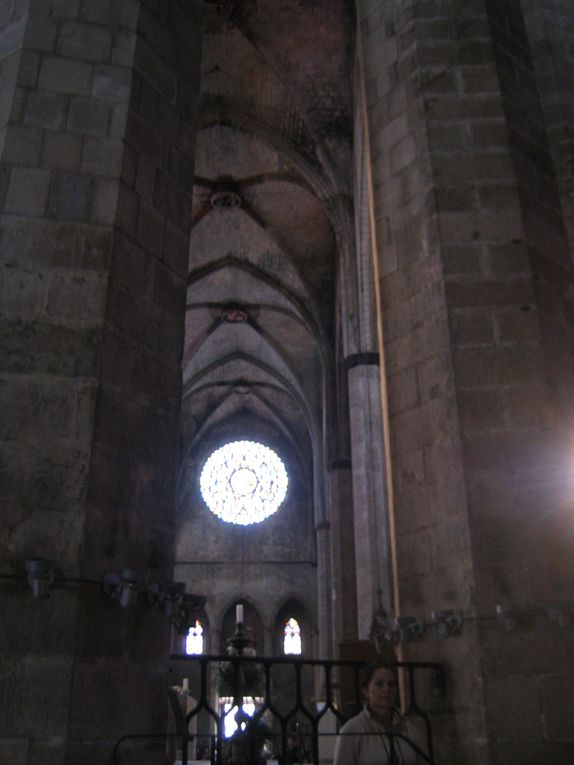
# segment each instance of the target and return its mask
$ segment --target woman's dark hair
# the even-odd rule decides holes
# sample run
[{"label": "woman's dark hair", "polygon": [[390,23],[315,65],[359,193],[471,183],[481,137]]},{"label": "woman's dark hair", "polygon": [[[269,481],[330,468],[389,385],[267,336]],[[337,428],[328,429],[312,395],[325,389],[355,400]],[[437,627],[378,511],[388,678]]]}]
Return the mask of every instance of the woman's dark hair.
[{"label": "woman's dark hair", "polygon": [[385,660],[375,660],[362,668],[360,676],[360,685],[361,689],[366,689],[373,677],[373,676],[378,669],[383,668],[387,669],[392,673],[395,678],[395,682],[397,680],[396,669]]}]

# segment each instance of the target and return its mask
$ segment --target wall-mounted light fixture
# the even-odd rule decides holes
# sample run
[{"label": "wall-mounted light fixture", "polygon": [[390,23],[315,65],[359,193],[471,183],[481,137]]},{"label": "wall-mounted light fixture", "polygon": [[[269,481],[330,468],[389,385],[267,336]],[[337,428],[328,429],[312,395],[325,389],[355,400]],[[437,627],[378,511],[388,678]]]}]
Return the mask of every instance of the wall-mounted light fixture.
[{"label": "wall-mounted light fixture", "polygon": [[27,573],[27,579],[32,589],[34,598],[39,599],[49,598],[49,591],[54,582],[55,578],[56,563],[48,559],[32,559],[25,561],[25,569]]},{"label": "wall-mounted light fixture", "polygon": [[123,569],[120,575],[109,573],[104,577],[103,584],[104,593],[112,599],[117,601],[122,608],[127,608],[135,606],[137,602],[141,585],[141,581],[138,575],[134,570],[128,569]]},{"label": "wall-mounted light fixture", "polygon": [[412,616],[400,616],[395,618],[392,631],[395,639],[402,643],[415,641],[415,639],[423,634],[425,627],[424,621],[421,618]]},{"label": "wall-mounted light fixture", "polygon": [[178,604],[185,592],[185,583],[181,582],[160,582],[147,584],[146,591],[148,601],[152,606],[163,610],[166,615],[171,618],[175,611]]},{"label": "wall-mounted light fixture", "polygon": [[442,639],[452,636],[460,634],[464,619],[461,611],[456,611],[452,609],[442,609],[431,612],[432,621],[436,624],[439,637]]}]

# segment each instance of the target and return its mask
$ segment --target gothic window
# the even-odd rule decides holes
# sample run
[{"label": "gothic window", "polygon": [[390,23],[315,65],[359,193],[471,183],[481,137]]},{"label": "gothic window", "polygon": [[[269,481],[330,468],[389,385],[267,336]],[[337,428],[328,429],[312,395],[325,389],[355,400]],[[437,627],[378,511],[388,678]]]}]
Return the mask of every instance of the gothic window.
[{"label": "gothic window", "polygon": [[299,623],[296,618],[290,617],[286,622],[284,626],[283,649],[284,654],[291,654],[300,655],[302,651],[301,631]]},{"label": "gothic window", "polygon": [[198,620],[196,620],[195,625],[189,629],[186,639],[186,654],[190,655],[195,654],[202,654],[204,649],[204,631],[202,623]]},{"label": "gothic window", "polygon": [[286,496],[288,484],[287,472],[282,461],[274,451],[259,443],[243,440],[228,443],[211,453],[204,465],[200,475],[200,491],[209,509],[223,521],[240,525],[249,525],[263,521],[278,510]]}]

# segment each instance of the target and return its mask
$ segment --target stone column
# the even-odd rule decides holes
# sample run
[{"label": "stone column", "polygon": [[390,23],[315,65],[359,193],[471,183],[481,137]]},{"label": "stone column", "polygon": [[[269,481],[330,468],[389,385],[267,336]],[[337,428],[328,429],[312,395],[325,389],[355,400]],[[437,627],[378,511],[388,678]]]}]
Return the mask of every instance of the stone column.
[{"label": "stone column", "polygon": [[[151,612],[142,601],[131,611],[123,611],[101,594],[101,576],[127,566],[152,579],[171,578],[173,487],[177,456],[180,380],[193,158],[194,120],[198,89],[200,44],[199,3],[164,2],[159,10],[137,0],[95,1],[34,0],[2,4],[1,73],[2,164],[0,233],[2,278],[0,479],[4,511],[0,520],[4,576],[21,576],[25,558],[48,557],[58,561],[57,584],[49,600],[35,601],[23,580],[2,581],[1,598],[12,617],[3,630],[0,699],[0,760],[14,762],[108,762],[115,741],[126,734],[163,731],[169,626],[164,615]],[[139,753],[139,762],[160,761],[147,743]]]},{"label": "stone column", "polygon": [[524,22],[532,58],[533,70],[536,80],[551,154],[571,253],[574,251],[574,173],[572,167],[574,156],[574,63],[571,42],[574,31],[574,6],[567,0],[556,0],[552,4],[539,0],[521,0],[521,7],[524,13]]},{"label": "stone column", "polygon": [[353,472],[352,476],[358,616],[358,635],[360,639],[369,639],[375,612],[380,599],[387,613],[393,612],[393,592],[391,550],[387,509],[387,494],[383,440],[384,435],[381,405],[380,371],[378,354],[366,353],[348,356],[344,363],[348,374]]},{"label": "stone column", "polygon": [[355,558],[353,546],[354,534],[353,511],[352,473],[350,460],[341,459],[332,462],[328,469],[331,489],[331,507],[332,529],[331,537],[332,553],[332,579],[333,623],[334,636],[333,647],[336,655],[338,646],[341,642],[357,639],[357,612]]},{"label": "stone column", "polygon": [[[560,281],[572,277],[563,257],[564,225],[556,218],[538,97],[528,58],[519,3],[466,0],[445,3],[366,1],[359,4],[371,146],[386,365],[397,532],[399,586],[402,611],[425,618],[428,627],[421,641],[406,646],[406,656],[444,660],[451,680],[445,701],[453,711],[438,724],[439,744],[459,763],[507,763],[532,758],[557,762],[574,745],[550,699],[571,686],[572,661],[563,654],[564,641],[546,616],[544,605],[563,574],[561,592],[571,594],[566,538],[571,538],[572,525],[565,510],[567,475],[561,446],[565,437],[556,418],[552,362],[558,358],[558,347],[571,348],[571,330],[552,336],[550,298]],[[430,611],[449,608],[460,611],[465,620],[460,636],[441,640],[430,623]],[[508,606],[521,616],[513,633],[496,620],[496,605]],[[572,402],[571,381],[559,396]]]},{"label": "stone column", "polygon": [[333,646],[332,607],[331,547],[331,528],[330,523],[324,521],[316,524],[315,530],[317,549],[317,589],[318,609],[317,620],[319,637],[318,638],[318,658],[325,659],[332,656]]}]

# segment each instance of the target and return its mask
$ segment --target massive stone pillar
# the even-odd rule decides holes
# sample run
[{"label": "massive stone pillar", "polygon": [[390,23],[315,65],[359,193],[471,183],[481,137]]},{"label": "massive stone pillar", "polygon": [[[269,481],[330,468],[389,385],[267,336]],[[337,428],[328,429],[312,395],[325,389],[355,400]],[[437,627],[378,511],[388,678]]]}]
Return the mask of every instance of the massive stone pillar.
[{"label": "massive stone pillar", "polygon": [[[400,607],[403,614],[423,617],[428,626],[421,640],[404,646],[408,657],[442,660],[449,670],[446,703],[453,714],[436,716],[442,758],[459,763],[567,762],[574,748],[571,723],[563,709],[572,708],[573,666],[569,639],[547,615],[546,604],[556,596],[572,600],[571,556],[574,536],[567,487],[571,489],[564,448],[571,440],[563,428],[572,402],[572,380],[558,373],[560,348],[572,346],[571,327],[565,319],[572,266],[564,256],[565,237],[540,106],[518,2],[366,0],[358,4],[371,151],[395,511]],[[430,611],[452,609],[464,617],[461,632],[442,639],[431,622]]]},{"label": "massive stone pillar", "polygon": [[[0,520],[2,613],[10,615],[1,630],[0,713],[0,761],[14,763],[108,763],[115,740],[128,733],[160,732],[164,725],[168,621],[142,604],[124,611],[103,596],[100,583],[104,573],[130,567],[151,580],[171,578],[172,526],[180,399],[180,362],[184,316],[195,116],[200,60],[199,2],[171,2],[32,0],[2,3],[1,70],[2,169],[0,226],[2,283],[0,462],[3,513]],[[25,559],[51,557],[59,564],[51,598],[36,601],[22,577]],[[138,761],[154,761],[144,742]]]},{"label": "massive stone pillar", "polygon": [[[567,0],[556,0],[550,4],[542,0],[521,0],[521,7],[524,14],[524,24],[528,39],[533,68],[540,99],[555,175],[571,251],[574,247],[574,175],[572,171],[572,163],[574,155],[574,59],[571,43],[574,26],[574,6]],[[512,16],[520,21],[520,13],[515,12]]]}]

